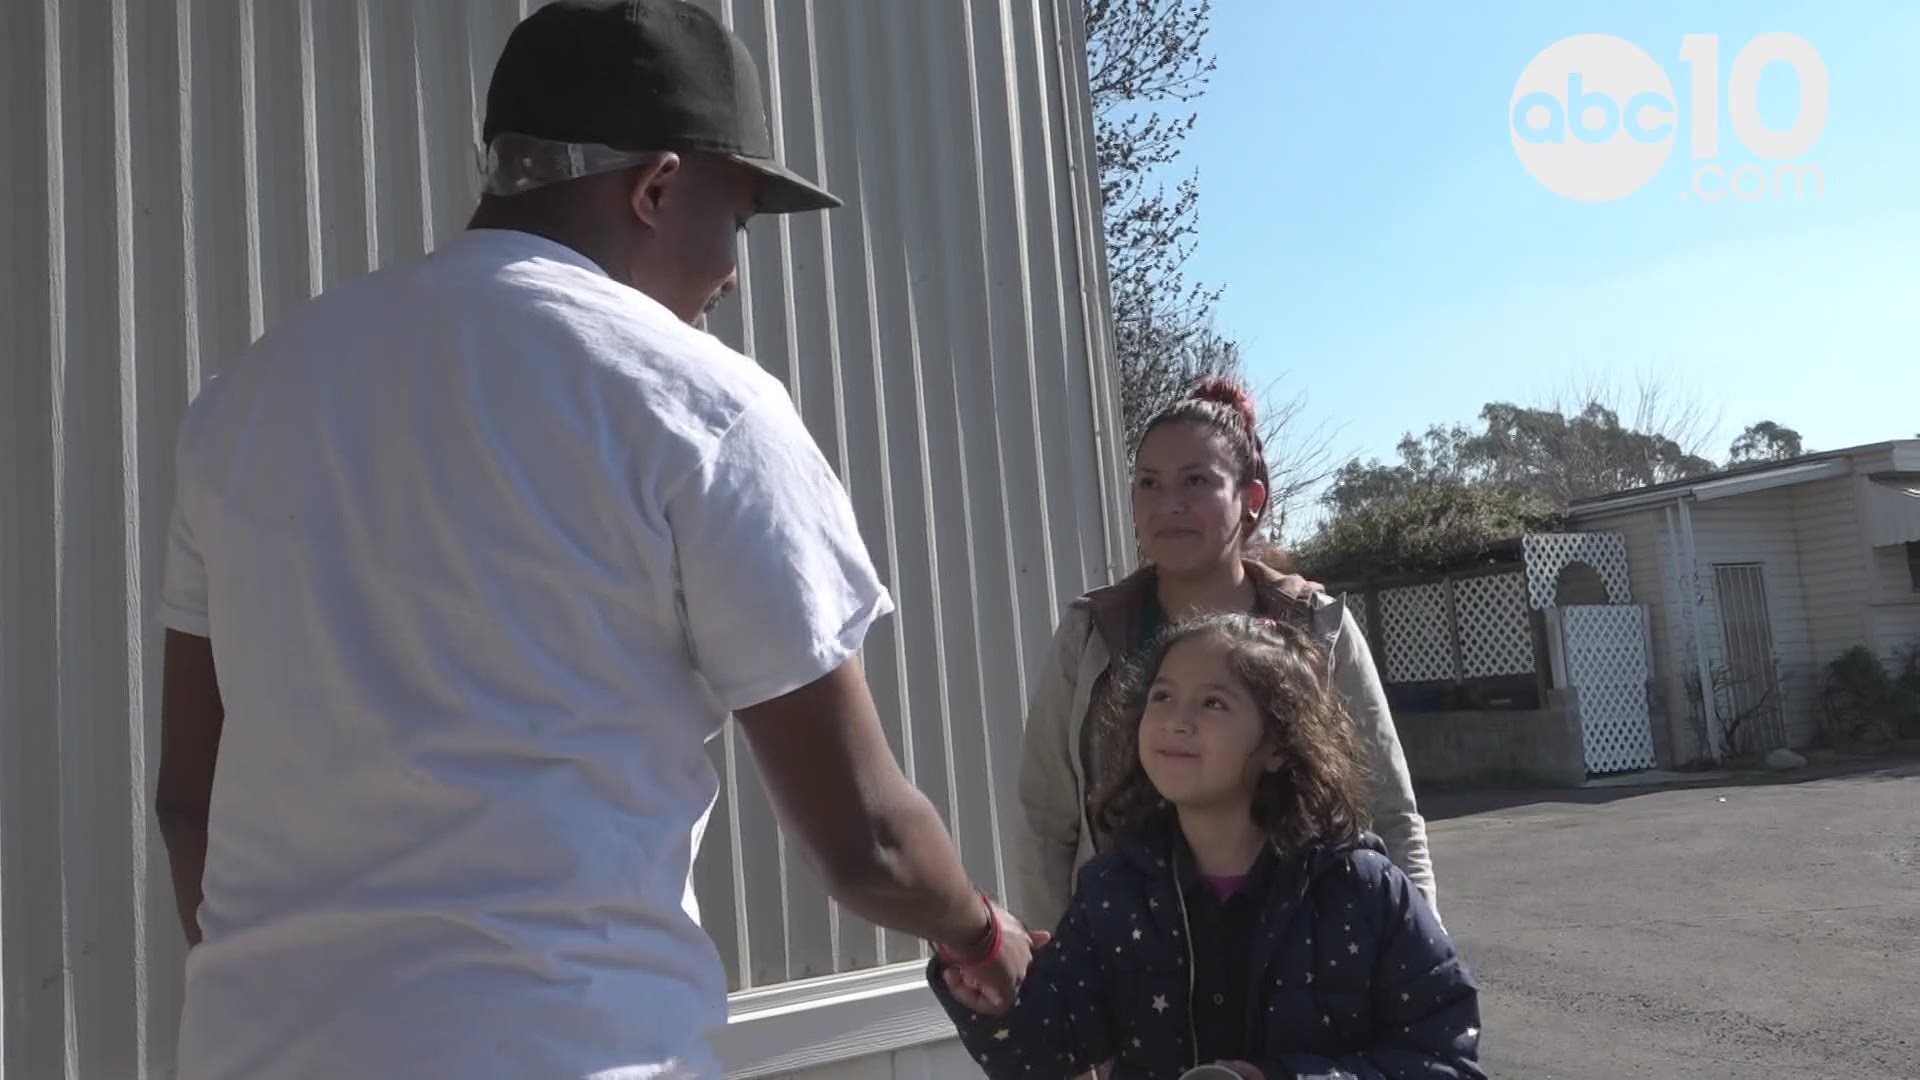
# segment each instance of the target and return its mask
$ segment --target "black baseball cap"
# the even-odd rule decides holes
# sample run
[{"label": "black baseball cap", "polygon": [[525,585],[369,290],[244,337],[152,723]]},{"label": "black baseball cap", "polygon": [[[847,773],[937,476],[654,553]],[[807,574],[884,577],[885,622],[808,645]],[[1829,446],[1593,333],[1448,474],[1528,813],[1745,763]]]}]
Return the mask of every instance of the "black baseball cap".
[{"label": "black baseball cap", "polygon": [[741,41],[702,7],[675,0],[555,0],[521,21],[513,30],[494,69],[487,96],[483,140],[490,145],[498,134],[510,133],[561,142],[599,144],[626,151],[697,151],[723,156],[764,176],[759,210],[767,214],[829,209],[843,201],[776,161],[757,66]]}]

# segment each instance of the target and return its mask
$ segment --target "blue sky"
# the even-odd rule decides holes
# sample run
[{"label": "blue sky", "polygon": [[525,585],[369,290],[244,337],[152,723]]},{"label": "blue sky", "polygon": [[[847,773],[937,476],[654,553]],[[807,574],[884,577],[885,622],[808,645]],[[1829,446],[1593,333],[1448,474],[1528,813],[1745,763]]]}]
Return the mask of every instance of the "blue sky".
[{"label": "blue sky", "polygon": [[[1699,0],[1692,2],[1333,5],[1294,0],[1215,0],[1211,44],[1219,64],[1182,162],[1201,176],[1200,237],[1190,273],[1227,288],[1218,321],[1244,344],[1251,381],[1274,401],[1304,393],[1310,418],[1337,427],[1336,450],[1388,457],[1400,433],[1438,421],[1469,421],[1487,399],[1536,400],[1577,379],[1630,386],[1651,378],[1700,401],[1720,424],[1708,447],[1717,457],[1742,426],[1765,417],[1799,429],[1811,448],[1830,448],[1920,433],[1920,136],[1912,48],[1920,39],[1920,5]],[[1507,111],[1517,77],[1541,48],[1574,33],[1609,33],[1638,44],[1666,70],[1680,100],[1677,138],[1665,168],[1643,189],[1615,203],[1581,203],[1551,193],[1521,166],[1510,137]],[[1687,102],[1691,70],[1679,57],[1684,33],[1719,34],[1721,165],[1759,162],[1735,138],[1724,96],[1735,53],[1757,33],[1793,31],[1818,49],[1829,74],[1832,99],[1824,134],[1797,162],[1818,164],[1826,176],[1825,198],[1706,203],[1686,196],[1694,176]],[[1771,66],[1760,82],[1761,116],[1773,128],[1795,119],[1797,79],[1785,65]]]}]

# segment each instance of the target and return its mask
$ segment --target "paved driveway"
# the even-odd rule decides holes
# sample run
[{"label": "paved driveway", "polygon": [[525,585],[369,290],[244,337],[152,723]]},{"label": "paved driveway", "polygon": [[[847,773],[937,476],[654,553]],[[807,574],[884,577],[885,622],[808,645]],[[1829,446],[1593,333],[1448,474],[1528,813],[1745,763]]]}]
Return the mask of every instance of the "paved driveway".
[{"label": "paved driveway", "polygon": [[1709,787],[1423,797],[1433,833],[1443,915],[1482,981],[1486,1066],[1493,1077],[1517,1080],[1622,1080],[1626,1078],[1909,1080],[1920,1077],[1920,761]]}]

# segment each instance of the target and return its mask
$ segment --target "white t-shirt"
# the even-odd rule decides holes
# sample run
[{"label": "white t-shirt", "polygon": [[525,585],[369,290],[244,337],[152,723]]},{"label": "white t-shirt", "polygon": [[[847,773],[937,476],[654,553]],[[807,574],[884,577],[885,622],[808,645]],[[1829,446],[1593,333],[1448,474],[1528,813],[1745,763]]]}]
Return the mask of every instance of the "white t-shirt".
[{"label": "white t-shirt", "polygon": [[271,1076],[341,1080],[717,1076],[707,1037],[726,1021],[724,968],[699,924],[689,874],[718,785],[704,747],[732,711],[795,690],[840,666],[891,606],[857,531],[848,498],[775,378],[565,247],[524,233],[477,230],[429,257],[340,286],[293,313],[200,395],[183,425],[161,621],[212,640],[226,716],[214,786],[200,946],[189,954],[179,1074],[201,1080]]}]

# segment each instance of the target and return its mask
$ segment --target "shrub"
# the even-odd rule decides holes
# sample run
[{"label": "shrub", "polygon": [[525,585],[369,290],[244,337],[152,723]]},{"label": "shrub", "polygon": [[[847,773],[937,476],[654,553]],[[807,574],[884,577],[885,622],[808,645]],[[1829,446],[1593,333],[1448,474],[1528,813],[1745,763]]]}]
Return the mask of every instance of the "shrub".
[{"label": "shrub", "polygon": [[1396,496],[1329,518],[1298,551],[1302,572],[1321,581],[1339,581],[1374,575],[1433,571],[1469,563],[1485,556],[1496,545],[1535,532],[1554,531],[1564,519],[1552,506],[1534,495],[1439,479]]},{"label": "shrub", "polygon": [[1920,737],[1920,643],[1915,643],[1894,657],[1897,670],[1893,677],[1896,705],[1896,727],[1904,737]]},{"label": "shrub", "polygon": [[1864,646],[1855,646],[1842,654],[1827,665],[1825,685],[1820,699],[1824,734],[1831,741],[1882,740],[1896,736],[1920,736],[1920,648],[1909,649],[1904,656],[1891,658],[1898,670],[1890,673],[1889,666]]}]

